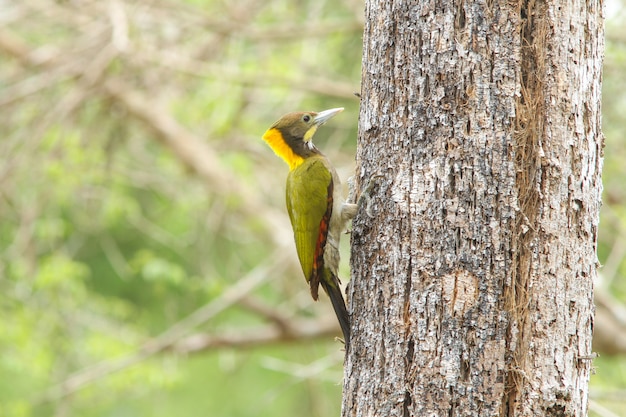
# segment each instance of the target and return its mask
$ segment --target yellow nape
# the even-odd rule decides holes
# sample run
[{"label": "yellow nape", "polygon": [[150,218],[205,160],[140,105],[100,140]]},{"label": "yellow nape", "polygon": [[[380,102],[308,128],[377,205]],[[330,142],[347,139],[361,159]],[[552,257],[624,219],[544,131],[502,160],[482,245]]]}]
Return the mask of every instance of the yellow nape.
[{"label": "yellow nape", "polygon": [[291,147],[287,144],[279,130],[275,128],[269,128],[263,136],[263,140],[265,140],[274,152],[288,164],[291,170],[293,170],[304,162],[304,158],[294,153]]}]

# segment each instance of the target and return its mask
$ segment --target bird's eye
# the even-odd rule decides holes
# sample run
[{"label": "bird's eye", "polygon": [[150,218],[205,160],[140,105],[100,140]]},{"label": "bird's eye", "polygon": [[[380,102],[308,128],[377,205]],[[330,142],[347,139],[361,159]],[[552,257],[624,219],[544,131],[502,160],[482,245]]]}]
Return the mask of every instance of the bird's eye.
[{"label": "bird's eye", "polygon": [[304,116],[303,114],[302,120],[306,123],[307,123],[311,120],[311,116],[307,114],[305,114]]}]

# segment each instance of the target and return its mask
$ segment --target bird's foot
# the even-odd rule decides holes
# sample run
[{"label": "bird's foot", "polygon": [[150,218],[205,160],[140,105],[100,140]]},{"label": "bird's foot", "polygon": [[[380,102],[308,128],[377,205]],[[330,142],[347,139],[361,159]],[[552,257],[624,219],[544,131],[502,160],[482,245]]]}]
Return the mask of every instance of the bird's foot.
[{"label": "bird's foot", "polygon": [[372,207],[373,203],[373,199],[371,194],[374,187],[380,183],[378,180],[385,177],[381,174],[375,174],[368,181],[366,186],[363,190],[360,196],[357,204],[361,205],[365,204],[365,211],[369,218],[375,218]]},{"label": "bird's foot", "polygon": [[384,175],[380,174],[375,174],[370,178],[358,199],[358,200],[355,204],[356,194],[355,177],[351,176],[347,181],[349,191],[347,201],[342,208],[342,214],[345,219],[351,219],[355,216],[359,206],[365,204],[365,211],[369,218],[373,218],[372,203],[373,205],[371,193],[374,187],[379,184],[379,179],[384,178]]}]

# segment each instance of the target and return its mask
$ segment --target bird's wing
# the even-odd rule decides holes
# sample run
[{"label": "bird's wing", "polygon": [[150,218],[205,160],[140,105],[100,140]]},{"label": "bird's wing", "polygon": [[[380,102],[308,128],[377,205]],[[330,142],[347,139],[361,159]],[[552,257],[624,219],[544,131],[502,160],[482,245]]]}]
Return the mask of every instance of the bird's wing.
[{"label": "bird's wing", "polygon": [[322,159],[314,158],[309,158],[301,165],[290,172],[287,181],[287,207],[292,225],[298,255],[305,277],[309,283],[313,298],[317,301],[320,277],[323,267],[323,256],[333,205],[333,182],[331,173]]}]

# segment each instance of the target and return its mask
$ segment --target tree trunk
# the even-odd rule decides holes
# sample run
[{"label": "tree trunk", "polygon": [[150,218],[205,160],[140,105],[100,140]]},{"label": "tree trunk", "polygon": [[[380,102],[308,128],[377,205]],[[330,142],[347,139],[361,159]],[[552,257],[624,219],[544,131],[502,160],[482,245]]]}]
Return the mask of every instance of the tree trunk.
[{"label": "tree trunk", "polygon": [[601,58],[603,54],[603,6],[592,1],[473,1],[465,0],[411,1],[367,0],[357,167],[358,188],[370,191],[369,207],[362,205],[352,230],[352,281],[349,292],[353,336],[345,367],[343,416],[586,416],[587,388],[591,365],[592,295],[596,266],[596,238],[601,189],[602,139],[600,128]]}]

